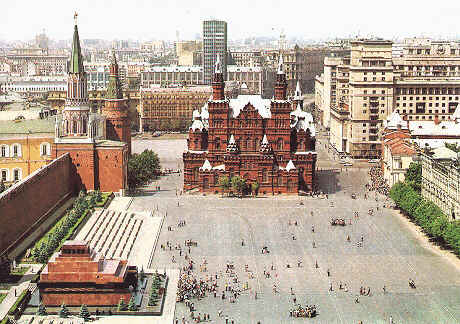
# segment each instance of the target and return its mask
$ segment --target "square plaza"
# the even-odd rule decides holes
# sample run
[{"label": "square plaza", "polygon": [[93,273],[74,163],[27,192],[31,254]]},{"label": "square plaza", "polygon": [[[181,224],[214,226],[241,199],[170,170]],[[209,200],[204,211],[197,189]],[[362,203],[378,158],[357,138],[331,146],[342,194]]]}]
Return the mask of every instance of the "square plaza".
[{"label": "square plaza", "polygon": [[[157,209],[165,218],[151,265],[152,268],[182,268],[187,262],[177,249],[160,249],[169,241],[174,248],[179,243],[184,250],[184,240],[197,241],[197,247],[191,247],[190,256],[195,266],[193,273],[197,279],[218,275],[218,293],[216,299],[211,293],[199,301],[194,299],[195,315],[208,313],[213,323],[224,323],[227,316],[236,323],[293,323],[307,320],[289,317],[289,310],[293,308],[293,297],[301,306],[316,304],[319,315],[310,322],[318,323],[386,323],[391,316],[396,323],[460,323],[460,279],[457,260],[452,261],[437,250],[422,244],[422,240],[396,210],[383,208],[384,198],[373,193],[365,200],[363,187],[367,180],[368,166],[357,164],[348,170],[340,170],[340,165],[328,154],[320,140],[318,164],[320,188],[331,192],[329,199],[291,196],[273,196],[254,198],[222,198],[218,195],[175,195],[182,186],[182,177],[178,175],[163,176],[155,185],[160,185],[160,191],[135,197],[129,211],[145,211]],[[180,168],[181,153],[185,147],[185,140],[154,140],[133,142],[134,151],[150,148],[159,153],[163,167]],[[234,304],[220,297],[226,284],[243,290]],[[183,303],[177,303],[174,317],[191,322],[190,313]],[[233,264],[239,282],[235,284],[225,271],[227,263]],[[331,218],[344,218],[347,226],[331,227]],[[360,287],[370,288],[370,296],[360,296]],[[409,277],[415,281],[417,288],[413,289],[408,286]],[[179,221],[185,221],[187,226],[177,227]],[[351,192],[357,193],[357,199],[350,199]],[[260,253],[265,245],[270,253]],[[265,277],[264,272],[270,272],[270,278]],[[369,209],[373,209],[373,216],[368,214]],[[348,289],[339,289],[340,283]],[[358,212],[359,218],[354,217],[354,212]],[[201,267],[206,262],[206,271]],[[359,304],[354,301],[359,295]]]}]

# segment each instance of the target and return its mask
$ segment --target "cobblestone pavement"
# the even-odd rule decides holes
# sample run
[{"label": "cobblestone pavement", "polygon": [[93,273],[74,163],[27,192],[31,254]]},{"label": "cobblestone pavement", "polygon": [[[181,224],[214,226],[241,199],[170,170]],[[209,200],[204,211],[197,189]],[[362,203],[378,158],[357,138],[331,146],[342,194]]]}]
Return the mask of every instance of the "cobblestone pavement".
[{"label": "cobblestone pavement", "polygon": [[[299,323],[305,320],[289,318],[289,310],[293,305],[291,287],[299,304],[317,304],[319,314],[312,323],[375,323],[388,323],[390,315],[396,323],[460,323],[460,274],[456,268],[440,256],[422,247],[416,237],[405,227],[396,211],[383,207],[382,197],[363,200],[363,185],[367,180],[367,166],[363,163],[357,163],[347,171],[339,172],[341,166],[329,158],[320,137],[318,167],[322,170],[319,174],[320,187],[330,192],[329,199],[284,196],[276,197],[235,199],[216,196],[188,195],[176,197],[176,188],[181,187],[182,177],[174,175],[160,179],[161,191],[148,193],[133,200],[130,210],[149,210],[156,208],[162,213],[167,214],[151,267],[161,269],[185,265],[184,255],[180,256],[178,250],[164,251],[158,247],[168,241],[175,245],[189,239],[197,242],[197,247],[191,247],[191,256],[196,266],[195,274],[199,279],[219,272],[219,297],[226,282],[231,280],[225,274],[226,262],[233,262],[240,282],[248,282],[249,287],[234,303],[211,296],[195,302],[196,313],[210,313],[212,323],[225,323],[225,315],[237,323]],[[176,167],[185,143],[164,141],[142,141],[142,145],[159,152],[165,167]],[[180,302],[176,307],[176,318],[184,316],[190,323],[189,310]],[[343,227],[332,227],[329,222],[333,217],[344,218],[348,224]],[[354,302],[361,286],[370,287],[372,296],[359,296],[359,303]],[[200,272],[198,265],[207,260],[207,272]],[[417,288],[412,290],[408,284],[409,277],[415,281]],[[271,253],[261,254],[262,246],[267,246]],[[186,227],[176,227],[180,220],[186,220]],[[339,289],[340,282],[347,285],[348,292]],[[358,193],[358,199],[352,200],[350,196],[352,192]],[[253,279],[249,279],[245,264],[253,275]],[[264,270],[271,272],[271,278],[264,277]],[[373,217],[366,214],[371,207],[374,211]],[[273,285],[277,286],[278,293],[273,293]],[[133,142],[134,150],[139,147],[137,142]],[[224,317],[216,316],[220,309]],[[354,217],[355,211],[359,212],[359,218]],[[328,291],[331,283],[334,291]],[[362,248],[358,245],[362,238]],[[173,254],[177,262],[172,262]],[[272,264],[276,270],[270,271]],[[258,299],[253,298],[256,291]]]}]

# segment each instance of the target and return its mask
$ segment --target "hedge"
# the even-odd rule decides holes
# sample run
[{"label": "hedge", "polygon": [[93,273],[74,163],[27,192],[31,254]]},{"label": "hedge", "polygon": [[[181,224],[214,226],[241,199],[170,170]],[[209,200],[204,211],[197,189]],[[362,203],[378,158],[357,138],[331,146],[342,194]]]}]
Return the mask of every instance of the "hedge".
[{"label": "hedge", "polygon": [[28,289],[25,289],[20,295],[17,299],[16,301],[9,310],[8,313],[8,315],[14,315],[16,311],[20,304],[26,296],[28,292]]},{"label": "hedge", "polygon": [[460,221],[450,221],[438,206],[432,202],[423,198],[420,194],[415,191],[409,184],[398,182],[390,189],[390,197],[395,201],[396,205],[406,213],[415,223],[421,227],[426,234],[449,247],[460,257]]},{"label": "hedge", "polygon": [[34,246],[31,252],[33,261],[34,260],[41,263],[46,263],[53,253],[61,248],[63,243],[70,238],[89,212],[94,208],[96,204],[102,200],[101,192],[96,191],[86,195],[83,191],[75,201],[72,209],[65,214]]}]

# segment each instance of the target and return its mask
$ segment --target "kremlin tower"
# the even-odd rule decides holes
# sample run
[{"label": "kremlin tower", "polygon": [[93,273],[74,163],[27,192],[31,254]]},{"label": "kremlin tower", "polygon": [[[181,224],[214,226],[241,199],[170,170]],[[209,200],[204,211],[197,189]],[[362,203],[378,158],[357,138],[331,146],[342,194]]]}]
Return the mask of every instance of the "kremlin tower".
[{"label": "kremlin tower", "polygon": [[55,131],[55,138],[53,148],[54,159],[65,154],[70,154],[71,164],[71,171],[73,175],[73,187],[76,192],[83,189],[90,190],[100,190],[106,192],[123,192],[127,187],[127,162],[129,158],[131,142],[126,105],[121,93],[118,75],[118,66],[114,56],[111,66],[110,83],[108,88],[105,108],[103,114],[93,113],[90,110],[87,86],[87,75],[84,70],[83,59],[81,52],[77,23],[75,14],[75,21],[72,48],[69,67],[67,97],[62,114],[56,116]]},{"label": "kremlin tower", "polygon": [[107,139],[124,142],[128,144],[128,151],[131,155],[131,133],[128,116],[127,100],[123,98],[118,72],[118,64],[116,59],[115,52],[112,52],[112,56],[111,60],[109,82],[106,95],[105,104],[102,113],[106,118],[106,131]]}]

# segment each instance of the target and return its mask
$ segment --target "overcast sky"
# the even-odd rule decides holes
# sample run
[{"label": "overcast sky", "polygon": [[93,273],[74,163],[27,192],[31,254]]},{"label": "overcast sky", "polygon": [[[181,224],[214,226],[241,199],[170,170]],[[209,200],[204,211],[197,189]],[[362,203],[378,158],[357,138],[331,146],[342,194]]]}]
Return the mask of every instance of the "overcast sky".
[{"label": "overcast sky", "polygon": [[44,28],[51,39],[71,39],[74,10],[78,11],[80,38],[133,39],[147,40],[154,39],[176,39],[176,31],[179,31],[181,39],[194,39],[196,34],[201,34],[203,19],[215,18],[225,20],[228,24],[229,39],[243,38],[253,36],[277,36],[283,28],[288,38],[295,37],[314,39],[355,36],[377,36],[387,38],[411,36],[427,36],[447,38],[454,38],[460,35],[460,0],[454,0],[388,0],[384,1],[368,0],[305,0],[301,1],[287,0],[188,0],[31,0],[0,0],[0,39],[9,40],[30,40]]}]

